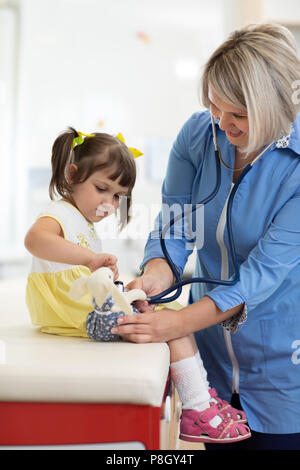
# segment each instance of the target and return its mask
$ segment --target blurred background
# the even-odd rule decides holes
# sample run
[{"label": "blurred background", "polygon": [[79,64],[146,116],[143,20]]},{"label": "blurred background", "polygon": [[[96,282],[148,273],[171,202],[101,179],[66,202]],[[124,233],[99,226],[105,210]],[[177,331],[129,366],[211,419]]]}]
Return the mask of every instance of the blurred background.
[{"label": "blurred background", "polygon": [[[54,140],[60,132],[70,125],[84,132],[102,131],[114,134],[122,131],[127,144],[143,151],[145,155],[137,160],[138,174],[137,184],[133,194],[135,206],[132,223],[124,233],[106,236],[105,223],[113,224],[114,220],[99,223],[97,229],[103,239],[104,251],[118,255],[121,277],[127,279],[136,275],[142,257],[145,240],[159,207],[161,186],[171,145],[181,127],[191,114],[201,108],[198,96],[198,83],[202,67],[213,50],[235,29],[251,22],[274,22],[286,25],[295,35],[300,47],[300,0],[181,0],[0,0],[0,205],[1,209],[0,254],[0,280],[25,279],[29,268],[30,258],[23,245],[24,235],[48,200],[51,148]],[[193,258],[185,270],[192,270]]]}]

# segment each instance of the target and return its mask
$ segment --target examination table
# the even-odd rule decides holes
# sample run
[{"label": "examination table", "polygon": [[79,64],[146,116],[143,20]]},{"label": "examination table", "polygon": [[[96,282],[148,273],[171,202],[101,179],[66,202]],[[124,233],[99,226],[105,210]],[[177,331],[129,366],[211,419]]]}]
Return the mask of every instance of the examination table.
[{"label": "examination table", "polygon": [[86,338],[75,338],[44,334],[31,324],[25,303],[25,280],[0,281],[0,449],[26,448],[97,449],[176,449],[179,415],[178,404],[173,386],[169,379],[169,349],[165,343],[134,344],[121,341],[110,343],[97,342]]}]

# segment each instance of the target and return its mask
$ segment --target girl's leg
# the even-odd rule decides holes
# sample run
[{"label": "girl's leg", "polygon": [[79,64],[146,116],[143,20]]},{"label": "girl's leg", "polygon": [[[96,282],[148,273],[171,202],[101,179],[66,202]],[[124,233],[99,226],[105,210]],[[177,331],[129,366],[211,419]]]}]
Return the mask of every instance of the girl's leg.
[{"label": "girl's leg", "polygon": [[183,359],[195,356],[197,361],[201,376],[207,388],[207,389],[211,388],[207,379],[207,372],[205,368],[202,360],[200,356],[199,350],[194,336],[192,333],[191,335],[181,338],[170,341],[168,344],[169,345],[171,362],[177,362]]},{"label": "girl's leg", "polygon": [[193,335],[173,340],[168,343],[170,350],[171,363],[170,367],[171,373],[171,377],[177,390],[180,399],[182,403],[182,413],[180,427],[180,439],[195,442],[236,442],[250,437],[249,429],[244,425],[236,422],[221,413],[216,405],[211,406],[211,396],[209,390],[209,385],[204,367]]},{"label": "girl's leg", "polygon": [[[194,357],[193,361],[197,361],[199,370],[195,369],[195,377],[198,377],[199,371],[203,382],[209,392],[210,397],[209,398],[210,403],[217,405],[220,411],[225,412],[227,416],[237,422],[246,423],[247,419],[245,413],[238,408],[233,407],[226,401],[221,399],[214,388],[211,388],[207,378],[207,372],[202,361],[194,335],[190,335],[190,336],[170,341],[169,344],[171,355],[171,362],[175,363],[184,359],[191,358],[191,361],[186,361],[191,369],[192,365],[192,358]],[[171,373],[172,371],[172,365],[171,367]]]},{"label": "girl's leg", "polygon": [[210,403],[209,385],[207,381],[206,373],[201,360],[196,342],[193,335],[173,340],[168,343],[170,349],[171,367],[170,365],[171,376],[179,395],[183,409],[195,409],[201,411],[210,407]]},{"label": "girl's leg", "polygon": [[170,349],[171,362],[178,362],[179,360],[194,356],[198,351],[198,347],[195,340],[194,335],[191,335],[181,338],[176,339],[169,341],[168,345]]}]

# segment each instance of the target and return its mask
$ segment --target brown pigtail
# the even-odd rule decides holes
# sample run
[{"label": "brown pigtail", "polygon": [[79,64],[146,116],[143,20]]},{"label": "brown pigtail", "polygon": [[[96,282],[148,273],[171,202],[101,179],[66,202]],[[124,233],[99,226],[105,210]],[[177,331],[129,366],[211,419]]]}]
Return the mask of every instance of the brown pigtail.
[{"label": "brown pigtail", "polygon": [[67,169],[69,164],[72,163],[73,149],[72,151],[73,139],[78,136],[78,135],[75,129],[70,126],[67,131],[58,136],[53,145],[52,150],[52,156],[51,160],[52,168],[52,176],[49,187],[49,194],[51,199],[53,200],[56,194],[65,197],[71,192],[71,187],[68,183],[66,176]]}]

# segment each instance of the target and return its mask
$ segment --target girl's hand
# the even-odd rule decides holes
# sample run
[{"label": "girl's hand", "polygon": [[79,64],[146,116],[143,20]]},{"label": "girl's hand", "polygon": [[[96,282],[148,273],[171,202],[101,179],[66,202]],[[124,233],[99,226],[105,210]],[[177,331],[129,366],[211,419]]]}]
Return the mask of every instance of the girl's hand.
[{"label": "girl's hand", "polygon": [[164,309],[157,311],[148,311],[144,313],[134,315],[119,317],[117,321],[118,325],[111,330],[112,333],[120,335],[127,341],[138,343],[159,342],[166,342],[170,340],[184,336],[183,321],[183,315],[181,315],[181,311],[176,311],[168,309]]},{"label": "girl's hand", "polygon": [[101,267],[107,267],[111,269],[114,274],[114,281],[117,280],[117,279],[119,275],[117,265],[117,259],[115,255],[104,253],[100,253],[102,254],[95,254],[91,260],[87,265],[87,266],[90,270],[92,272],[96,270]]},{"label": "girl's hand", "polygon": [[[154,276],[149,274],[145,274],[140,277],[130,282],[125,288],[129,290],[136,289],[140,289],[144,291],[148,297],[155,295],[163,291],[164,288],[159,281],[156,276]],[[153,310],[154,306],[150,304],[146,301],[140,301],[135,302],[134,304],[139,311],[142,312]]]}]

